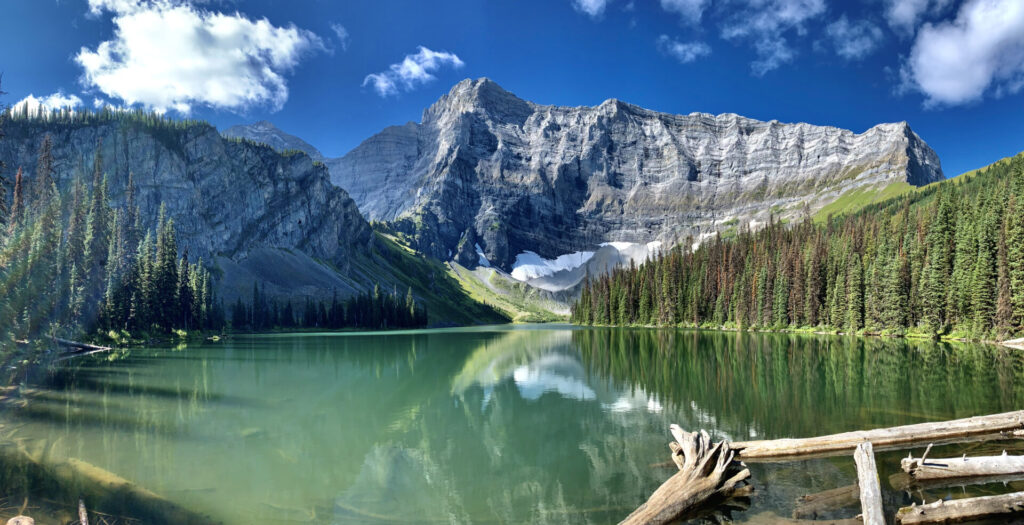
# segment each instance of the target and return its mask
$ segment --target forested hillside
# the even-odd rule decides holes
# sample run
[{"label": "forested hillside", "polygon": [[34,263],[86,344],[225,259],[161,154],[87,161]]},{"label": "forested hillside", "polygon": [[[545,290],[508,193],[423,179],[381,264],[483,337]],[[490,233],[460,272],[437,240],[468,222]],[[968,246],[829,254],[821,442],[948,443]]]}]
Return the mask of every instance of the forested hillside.
[{"label": "forested hillside", "polygon": [[809,218],[794,225],[775,220],[758,232],[742,231],[735,238],[706,240],[696,251],[685,250],[688,241],[638,267],[620,268],[609,275],[590,280],[572,311],[572,321],[582,324],[615,325],[689,325],[740,328],[794,329],[811,327],[849,332],[940,335],[985,339],[1006,337],[1024,332],[1024,162],[1024,157],[1018,156],[973,173],[926,187],[816,225]]}]

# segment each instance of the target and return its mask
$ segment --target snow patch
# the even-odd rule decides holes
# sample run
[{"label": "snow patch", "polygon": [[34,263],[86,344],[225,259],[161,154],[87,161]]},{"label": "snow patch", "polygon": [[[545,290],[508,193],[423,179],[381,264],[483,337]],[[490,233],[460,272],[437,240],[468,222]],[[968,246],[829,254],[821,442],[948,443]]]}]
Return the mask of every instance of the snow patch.
[{"label": "snow patch", "polygon": [[492,267],[485,255],[480,245],[478,243],[474,245],[478,256],[478,265],[484,267]]},{"label": "snow patch", "polygon": [[554,259],[545,259],[532,251],[526,251],[517,255],[511,274],[514,279],[521,281],[526,281],[554,274],[563,270],[570,270],[583,265],[594,256],[594,251],[580,251],[562,255]]}]

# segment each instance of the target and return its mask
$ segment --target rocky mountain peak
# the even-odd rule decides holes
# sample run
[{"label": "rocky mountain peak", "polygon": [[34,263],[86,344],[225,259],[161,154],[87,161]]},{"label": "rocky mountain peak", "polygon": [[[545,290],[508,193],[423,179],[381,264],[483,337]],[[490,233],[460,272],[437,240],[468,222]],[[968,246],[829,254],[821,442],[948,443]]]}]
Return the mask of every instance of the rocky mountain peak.
[{"label": "rocky mountain peak", "polygon": [[511,120],[516,121],[526,119],[533,111],[534,105],[521,99],[486,77],[476,79],[466,79],[458,83],[435,103],[423,112],[423,124],[449,120],[465,113],[471,113],[503,121]]},{"label": "rocky mountain peak", "polygon": [[236,125],[224,130],[221,134],[226,137],[235,138],[241,138],[266,144],[279,151],[296,150],[304,152],[312,159],[318,161],[324,161],[324,157],[318,149],[299,137],[285,132],[269,121],[262,120],[248,125]]}]

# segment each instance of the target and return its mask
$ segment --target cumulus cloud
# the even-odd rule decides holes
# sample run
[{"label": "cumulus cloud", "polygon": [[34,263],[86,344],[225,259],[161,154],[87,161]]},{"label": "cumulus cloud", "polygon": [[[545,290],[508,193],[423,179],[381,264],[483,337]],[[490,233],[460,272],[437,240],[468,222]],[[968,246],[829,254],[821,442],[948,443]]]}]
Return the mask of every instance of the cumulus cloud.
[{"label": "cumulus cloud", "polygon": [[594,18],[600,17],[604,12],[611,0],[572,0],[573,8]]},{"label": "cumulus cloud", "polygon": [[694,23],[699,22],[704,12],[711,0],[660,0],[661,7],[667,11],[677,13],[687,22]]},{"label": "cumulus cloud", "polygon": [[45,110],[55,110],[67,108],[76,108],[82,105],[84,101],[74,94],[66,95],[61,91],[52,94],[40,97],[36,97],[32,94],[30,94],[13,105],[12,110],[15,112],[23,111],[26,107],[30,114],[35,114],[41,107]]},{"label": "cumulus cloud", "polygon": [[410,91],[437,78],[431,73],[445,66],[460,68],[465,64],[457,55],[448,52],[431,50],[423,46],[419,46],[417,52],[413,54],[406,55],[401,62],[390,65],[387,71],[367,75],[363,82],[363,86],[371,85],[381,97],[398,94],[399,90]]},{"label": "cumulus cloud", "polygon": [[901,71],[905,88],[917,90],[926,95],[926,105],[956,105],[978,100],[988,93],[999,96],[1016,93],[1024,86],[1024,4],[1018,0],[966,0],[955,19],[935,25],[925,24],[920,28],[908,58]]},{"label": "cumulus cloud", "polygon": [[788,42],[786,34],[792,32],[801,35],[806,33],[805,23],[822,15],[825,11],[825,0],[742,0],[743,7],[731,17],[722,30],[722,37],[728,40],[751,42],[759,58],[751,64],[752,72],[760,76],[793,60],[796,53]]},{"label": "cumulus cloud", "polygon": [[950,4],[952,0],[886,0],[885,15],[890,27],[905,34],[912,34],[920,21],[928,14],[938,14]]},{"label": "cumulus cloud", "polygon": [[330,27],[335,34],[342,50],[347,50],[350,35],[348,31],[342,24],[338,23],[333,23]]},{"label": "cumulus cloud", "polygon": [[673,57],[682,64],[690,63],[702,57],[711,54],[711,47],[705,43],[697,41],[693,42],[681,42],[666,35],[661,35],[657,40],[657,47],[661,52]]},{"label": "cumulus cloud", "polygon": [[237,110],[265,104],[276,110],[282,107],[289,94],[284,74],[293,69],[307,52],[326,48],[321,39],[313,33],[293,26],[277,27],[265,19],[251,20],[238,13],[230,15],[202,10],[183,0],[89,0],[90,13],[97,16],[110,12],[113,18],[114,38],[101,43],[94,49],[83,47],[74,59],[83,69],[82,83],[110,97],[120,99],[127,105],[139,104],[157,111],[173,109],[186,114],[197,104],[226,109]]},{"label": "cumulus cloud", "polygon": [[877,49],[883,37],[882,30],[874,24],[866,20],[850,22],[844,14],[840,19],[826,26],[826,33],[832,41],[838,55],[848,60],[861,60]]}]

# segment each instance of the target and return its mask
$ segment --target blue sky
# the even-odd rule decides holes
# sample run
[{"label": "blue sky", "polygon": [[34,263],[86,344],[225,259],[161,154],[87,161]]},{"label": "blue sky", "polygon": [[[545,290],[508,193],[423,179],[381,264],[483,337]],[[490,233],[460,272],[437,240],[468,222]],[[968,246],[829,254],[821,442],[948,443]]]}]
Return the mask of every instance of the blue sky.
[{"label": "blue sky", "polygon": [[1024,150],[1024,3],[1019,0],[469,0],[335,1],[325,0],[6,0],[0,23],[0,64],[7,103],[139,105],[210,121],[220,127],[266,119],[314,144],[329,156],[339,156],[385,126],[420,119],[421,111],[463,78],[487,76],[523,98],[544,104],[595,105],[610,97],[669,113],[732,112],[759,119],[832,125],[860,132],[877,123],[906,120],[939,154],[948,177]]}]

